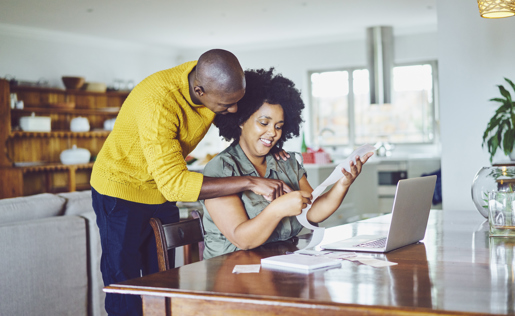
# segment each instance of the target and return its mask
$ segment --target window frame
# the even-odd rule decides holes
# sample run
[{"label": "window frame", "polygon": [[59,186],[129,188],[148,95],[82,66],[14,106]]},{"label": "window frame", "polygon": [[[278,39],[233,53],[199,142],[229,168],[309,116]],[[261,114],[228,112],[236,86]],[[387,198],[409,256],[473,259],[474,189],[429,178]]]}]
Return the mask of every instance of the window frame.
[{"label": "window frame", "polygon": [[[342,147],[347,146],[353,148],[362,144],[356,142],[354,108],[355,107],[354,100],[353,71],[368,68],[365,66],[352,66],[348,67],[339,67],[322,69],[308,70],[308,93],[310,113],[309,126],[308,131],[310,143],[317,147]],[[311,76],[315,73],[328,72],[335,71],[347,71],[349,74],[349,83],[348,108],[349,124],[348,128],[349,144],[320,144],[318,140],[319,136],[315,130],[316,123],[314,119],[316,114],[318,119],[318,114],[313,101]],[[438,91],[439,87],[438,68],[438,60],[422,60],[409,62],[395,63],[393,67],[411,66],[429,64],[432,68],[432,79],[433,83],[432,96],[432,129],[434,134],[431,141],[425,142],[392,143],[396,145],[407,146],[434,145],[438,143],[440,135],[438,127],[439,117],[439,104]]]}]

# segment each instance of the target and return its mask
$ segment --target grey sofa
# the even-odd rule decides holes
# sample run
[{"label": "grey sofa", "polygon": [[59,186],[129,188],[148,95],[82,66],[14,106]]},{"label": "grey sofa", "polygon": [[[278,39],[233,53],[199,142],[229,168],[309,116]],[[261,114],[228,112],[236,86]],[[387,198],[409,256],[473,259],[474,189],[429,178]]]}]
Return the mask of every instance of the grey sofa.
[{"label": "grey sofa", "polygon": [[0,200],[0,315],[105,315],[103,286],[100,270],[100,260],[101,250],[98,229],[95,222],[96,217],[92,207],[90,191],[56,194],[41,194],[25,197],[13,198]]}]

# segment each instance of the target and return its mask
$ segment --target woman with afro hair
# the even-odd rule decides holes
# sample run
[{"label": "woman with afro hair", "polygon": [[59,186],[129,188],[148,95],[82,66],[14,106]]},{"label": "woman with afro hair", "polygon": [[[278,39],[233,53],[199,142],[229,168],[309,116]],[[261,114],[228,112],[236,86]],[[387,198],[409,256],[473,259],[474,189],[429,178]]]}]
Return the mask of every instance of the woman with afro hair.
[{"label": "woman with afro hair", "polygon": [[[294,191],[283,195],[270,202],[271,198],[246,191],[239,194],[203,200],[204,211],[203,223],[206,231],[204,257],[206,259],[243,249],[251,249],[270,242],[286,240],[297,235],[303,227],[295,218],[311,201],[312,188],[308,182],[304,168],[296,159],[294,153],[290,153],[287,161],[274,159],[272,153],[281,150],[285,141],[299,135],[301,121],[301,115],[304,105],[299,92],[292,81],[279,74],[274,76],[274,68],[268,70],[249,70],[245,72],[246,84],[246,93],[238,103],[238,112],[216,116],[214,123],[219,129],[221,136],[232,142],[230,146],[211,160],[204,169],[204,175],[212,177],[247,176],[251,181],[252,177],[263,177],[282,180]],[[360,173],[362,166],[373,153],[368,153],[350,164],[350,173],[342,168],[343,177],[326,193],[322,195],[315,201],[307,215],[309,222],[320,223],[327,218],[339,207],[352,183]]]}]

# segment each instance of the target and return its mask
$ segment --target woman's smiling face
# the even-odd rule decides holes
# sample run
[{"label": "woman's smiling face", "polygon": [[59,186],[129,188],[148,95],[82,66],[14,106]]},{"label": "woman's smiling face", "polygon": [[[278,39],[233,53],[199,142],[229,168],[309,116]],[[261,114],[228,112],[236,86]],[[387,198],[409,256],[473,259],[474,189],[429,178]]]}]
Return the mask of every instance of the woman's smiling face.
[{"label": "woman's smiling face", "polygon": [[261,157],[266,155],[272,149],[282,136],[282,128],[284,124],[284,112],[282,106],[279,104],[270,104],[265,102],[249,119],[240,126],[241,130],[241,134],[239,142],[240,145],[247,155],[251,155],[257,157]]}]

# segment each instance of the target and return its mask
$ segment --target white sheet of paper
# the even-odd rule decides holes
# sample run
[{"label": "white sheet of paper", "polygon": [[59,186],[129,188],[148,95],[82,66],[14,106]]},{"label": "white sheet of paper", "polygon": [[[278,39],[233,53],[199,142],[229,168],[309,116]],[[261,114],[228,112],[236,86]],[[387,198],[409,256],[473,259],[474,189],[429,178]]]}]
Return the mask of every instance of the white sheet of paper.
[{"label": "white sheet of paper", "polygon": [[[375,151],[375,147],[371,145],[365,144],[353,151],[344,161],[337,165],[329,177],[316,187],[312,193],[312,204],[322,194],[327,187],[335,183],[344,176],[341,171],[343,168],[348,171],[350,171],[350,161],[356,162],[355,157],[365,155],[366,153]],[[323,239],[325,228],[312,225],[307,219],[307,213],[310,209],[312,205],[309,205],[303,209],[301,214],[297,216],[298,221],[305,227],[313,231],[313,235],[309,245],[300,250],[317,247]]]},{"label": "white sheet of paper", "polygon": [[299,250],[295,251],[295,253],[300,254],[315,256],[323,256],[333,253],[330,251],[321,251],[305,249],[306,250]]},{"label": "white sheet of paper", "polygon": [[235,267],[233,269],[232,273],[259,273],[261,265],[259,264],[253,264],[249,265],[235,265]]},{"label": "white sheet of paper", "polygon": [[398,263],[381,260],[375,259],[362,259],[358,261],[364,264],[374,267],[386,267],[394,265],[397,265]]},{"label": "white sheet of paper", "polygon": [[313,229],[311,241],[310,242],[305,248],[301,249],[302,250],[313,248],[320,244],[323,239],[325,231],[325,228],[323,227],[315,227],[315,229]]},{"label": "white sheet of paper", "polygon": [[386,267],[388,266],[397,265],[398,263],[388,261],[384,260],[380,260],[372,257],[364,256],[353,256],[355,257],[342,258],[349,261],[357,262],[374,267]]},{"label": "white sheet of paper", "polygon": [[338,259],[344,259],[351,260],[348,258],[356,257],[356,253],[354,252],[333,252],[331,253],[325,254],[322,256],[326,257]]},{"label": "white sheet of paper", "polygon": [[353,261],[369,260],[373,260],[374,259],[373,257],[365,256],[358,256],[360,255],[346,258],[346,260]]}]

